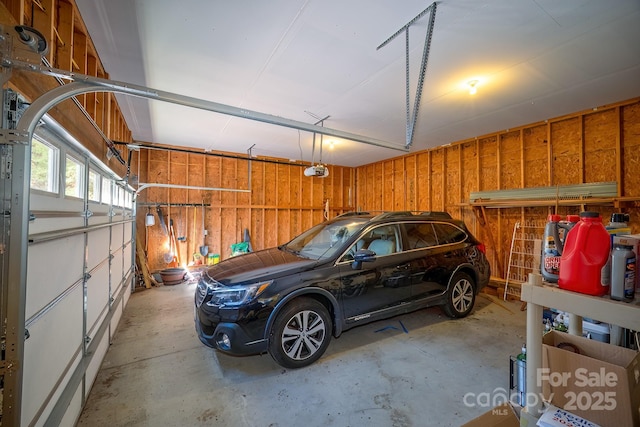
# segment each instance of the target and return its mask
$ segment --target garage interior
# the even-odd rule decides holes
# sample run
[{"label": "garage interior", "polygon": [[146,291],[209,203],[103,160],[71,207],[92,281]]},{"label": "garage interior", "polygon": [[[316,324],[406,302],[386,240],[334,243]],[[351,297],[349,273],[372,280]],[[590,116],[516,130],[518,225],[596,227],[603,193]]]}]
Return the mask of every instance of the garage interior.
[{"label": "garage interior", "polygon": [[[335,425],[462,425],[492,411],[511,392],[510,361],[527,344],[527,392],[542,361],[543,314],[570,306],[572,321],[590,317],[609,327],[608,346],[638,352],[639,300],[621,302],[546,289],[539,293],[540,251],[548,216],[598,212],[605,226],[614,213],[628,214],[626,234],[640,234],[640,54],[640,5],[637,0],[506,1],[445,0],[434,3],[278,1],[261,4],[250,3],[64,0],[1,0],[3,95],[2,191],[4,206],[1,311],[3,322],[2,425]],[[331,341],[327,353],[314,365],[298,370],[281,369],[268,355],[232,357],[201,345],[193,327],[193,296],[199,273],[209,265],[233,257],[238,243],[251,252],[280,245],[322,221],[350,211],[444,211],[463,221],[485,246],[493,277],[469,317],[450,321],[435,307],[358,327]],[[599,425],[639,425],[640,373],[625,392],[617,391],[620,410]],[[535,401],[513,406],[521,425],[534,425]],[[176,283],[168,283],[167,269],[184,271]],[[511,415],[493,411],[498,420]]]}]

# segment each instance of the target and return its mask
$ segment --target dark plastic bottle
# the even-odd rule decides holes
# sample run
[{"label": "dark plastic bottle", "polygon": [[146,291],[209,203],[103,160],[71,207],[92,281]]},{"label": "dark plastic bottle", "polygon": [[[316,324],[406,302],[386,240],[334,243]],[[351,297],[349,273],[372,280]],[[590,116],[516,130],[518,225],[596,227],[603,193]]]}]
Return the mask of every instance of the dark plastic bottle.
[{"label": "dark plastic bottle", "polygon": [[567,215],[566,220],[562,220],[561,215],[551,214],[548,218],[544,233],[543,242],[543,250],[541,260],[541,273],[545,280],[549,282],[556,283],[559,277],[560,261],[564,246],[564,242],[569,232],[579,221],[579,215]]},{"label": "dark plastic bottle", "polygon": [[598,296],[606,295],[609,291],[609,286],[603,286],[601,282],[601,270],[608,260],[611,246],[610,237],[602,222],[601,216],[598,212],[585,211],[580,214],[580,220],[567,235],[561,257],[558,286],[562,289]]}]

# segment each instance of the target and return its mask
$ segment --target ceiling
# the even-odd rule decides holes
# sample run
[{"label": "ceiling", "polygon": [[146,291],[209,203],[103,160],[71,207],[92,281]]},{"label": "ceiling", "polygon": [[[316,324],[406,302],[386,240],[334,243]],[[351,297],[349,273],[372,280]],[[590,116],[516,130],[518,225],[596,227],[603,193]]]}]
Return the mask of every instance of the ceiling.
[{"label": "ceiling", "polygon": [[[103,64],[112,79],[311,124],[321,120],[325,127],[386,141],[397,150],[325,136],[316,135],[315,149],[311,132],[120,94],[117,98],[135,141],[245,154],[251,146],[253,155],[355,167],[403,154],[406,141],[406,55],[405,32],[380,49],[376,48],[431,5],[432,0],[280,0],[260,1],[238,0],[75,0]],[[410,153],[640,96],[640,0],[443,0],[438,2],[418,116]],[[409,95],[413,109],[430,12],[409,27]],[[471,96],[465,82],[478,79],[477,93]]]}]

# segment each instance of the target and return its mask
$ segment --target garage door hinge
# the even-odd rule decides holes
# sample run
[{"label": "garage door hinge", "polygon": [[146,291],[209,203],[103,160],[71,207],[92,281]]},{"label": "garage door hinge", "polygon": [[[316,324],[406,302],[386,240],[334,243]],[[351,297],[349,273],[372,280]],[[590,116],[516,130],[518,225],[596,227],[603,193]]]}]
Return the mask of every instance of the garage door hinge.
[{"label": "garage door hinge", "polygon": [[93,212],[88,209],[86,210],[82,213],[82,215],[83,217],[88,218],[92,216],[93,214]]},{"label": "garage door hinge", "polygon": [[91,337],[87,335],[88,336],[85,336],[84,340],[86,344],[90,343],[91,341]]},{"label": "garage door hinge", "polygon": [[90,273],[85,273],[83,277],[84,281],[87,281],[92,277]]}]

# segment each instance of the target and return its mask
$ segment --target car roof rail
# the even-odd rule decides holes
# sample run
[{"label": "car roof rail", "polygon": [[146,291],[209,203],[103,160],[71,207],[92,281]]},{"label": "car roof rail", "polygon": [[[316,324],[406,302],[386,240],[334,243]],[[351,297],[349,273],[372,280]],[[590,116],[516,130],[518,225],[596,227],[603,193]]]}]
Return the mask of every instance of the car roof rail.
[{"label": "car roof rail", "polygon": [[373,218],[372,217],[372,221],[388,218],[396,217],[400,217],[413,216],[413,213],[409,211],[390,211],[388,212],[384,212],[377,215]]},{"label": "car roof rail", "polygon": [[346,217],[351,216],[364,215],[368,215],[371,213],[364,211],[348,211],[336,216],[335,218]]},{"label": "car roof rail", "polygon": [[447,212],[443,211],[427,211],[419,213],[422,216],[428,216],[433,218],[452,219],[451,215]]}]

